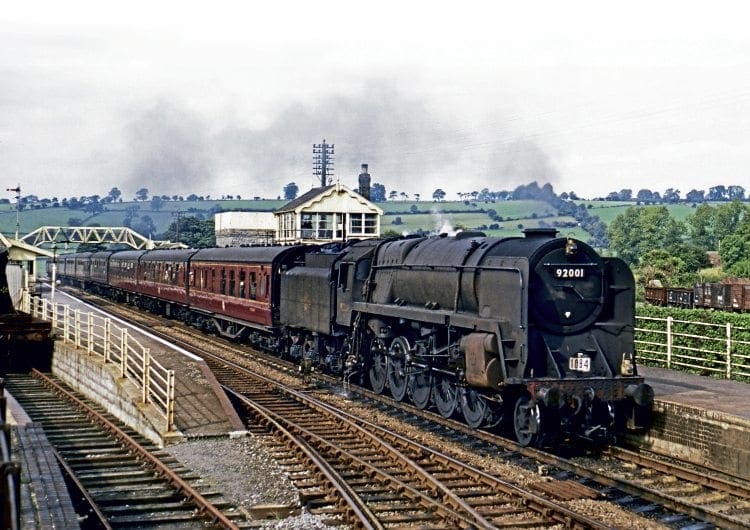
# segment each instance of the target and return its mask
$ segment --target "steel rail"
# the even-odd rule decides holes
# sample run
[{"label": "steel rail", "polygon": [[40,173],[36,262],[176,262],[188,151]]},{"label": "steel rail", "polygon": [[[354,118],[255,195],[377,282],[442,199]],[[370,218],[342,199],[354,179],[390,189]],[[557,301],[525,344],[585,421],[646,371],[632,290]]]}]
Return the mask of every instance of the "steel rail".
[{"label": "steel rail", "polygon": [[85,414],[132,449],[146,462],[180,491],[182,495],[195,504],[199,512],[207,514],[215,522],[219,523],[228,529],[239,530],[238,526],[234,523],[222,512],[187,482],[152,454],[143,446],[113,423],[99,414],[76,396],[72,394],[37,369],[32,369],[32,374],[47,386],[73,403]]},{"label": "steel rail", "polygon": [[360,528],[376,530],[385,528],[378,521],[376,516],[361,500],[335,469],[333,469],[323,457],[304,440],[293,434],[277,420],[274,414],[245,396],[222,384],[223,389],[245,405],[251,408],[258,414],[273,428],[274,432],[282,436],[285,441],[290,441],[296,445],[310,461],[327,479],[331,487],[335,489],[341,499],[345,502],[350,513],[350,519]]}]

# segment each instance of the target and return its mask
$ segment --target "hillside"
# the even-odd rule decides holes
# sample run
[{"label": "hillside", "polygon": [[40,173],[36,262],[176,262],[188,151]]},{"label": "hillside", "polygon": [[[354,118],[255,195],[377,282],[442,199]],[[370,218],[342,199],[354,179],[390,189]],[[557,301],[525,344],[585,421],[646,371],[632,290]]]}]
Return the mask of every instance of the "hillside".
[{"label": "hillside", "polygon": [[[491,203],[452,201],[441,202],[411,201],[388,201],[377,204],[384,210],[381,230],[408,233],[420,230],[430,232],[462,228],[468,230],[481,230],[490,235],[517,235],[525,228],[554,226],[563,234],[587,240],[590,234],[578,227],[572,217],[558,215],[557,211],[545,202],[536,200],[516,200]],[[84,226],[142,226],[150,217],[153,229],[152,237],[157,238],[177,219],[177,215],[210,218],[219,211],[243,210],[254,211],[273,211],[287,202],[276,200],[205,200],[201,201],[164,201],[158,211],[151,209],[151,202],[125,202],[108,204],[103,212],[94,215],[79,209],[53,207],[23,210],[20,214],[20,232],[22,236],[42,226],[69,226],[72,220]],[[606,225],[635,203],[600,201],[585,201],[585,205],[592,215],[597,215]],[[16,227],[16,204],[0,204],[0,232],[13,237]],[[683,219],[694,210],[688,205],[667,205],[675,219]],[[490,216],[490,210],[494,210],[494,220]]]}]

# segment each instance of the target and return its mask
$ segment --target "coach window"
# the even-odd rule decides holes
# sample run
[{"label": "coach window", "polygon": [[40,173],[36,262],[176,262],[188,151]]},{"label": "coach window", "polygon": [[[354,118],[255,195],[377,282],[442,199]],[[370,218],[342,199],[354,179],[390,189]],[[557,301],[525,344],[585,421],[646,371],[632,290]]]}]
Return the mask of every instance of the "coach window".
[{"label": "coach window", "polygon": [[266,294],[267,290],[267,286],[268,276],[264,274],[263,274],[261,278],[260,291],[260,295],[259,295],[261,299],[265,299]]},{"label": "coach window", "polygon": [[228,294],[233,297],[235,293],[235,271],[230,269],[229,274],[229,290]]},{"label": "coach window", "polygon": [[222,268],[221,270],[220,285],[220,294],[226,294],[226,269]]},{"label": "coach window", "polygon": [[245,294],[245,284],[246,274],[245,270],[241,270],[239,274],[239,297],[244,299],[246,295]]},{"label": "coach window", "polygon": [[250,276],[250,299],[256,299],[256,273],[251,271]]}]

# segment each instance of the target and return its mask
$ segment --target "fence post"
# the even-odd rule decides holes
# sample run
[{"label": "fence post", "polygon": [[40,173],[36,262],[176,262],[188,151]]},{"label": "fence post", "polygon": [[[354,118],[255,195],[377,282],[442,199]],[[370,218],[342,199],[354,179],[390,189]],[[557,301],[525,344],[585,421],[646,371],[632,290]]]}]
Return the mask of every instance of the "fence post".
[{"label": "fence post", "polygon": [[150,386],[150,379],[149,375],[150,367],[150,348],[144,348],[142,369],[143,373],[143,377],[142,402],[145,404],[149,402]]},{"label": "fence post", "polygon": [[66,344],[69,340],[70,324],[70,308],[69,304],[64,306],[63,321],[63,335],[64,341]]},{"label": "fence post", "polygon": [[47,320],[48,312],[48,300],[43,298],[42,301],[42,314],[41,319],[43,320]]},{"label": "fence post", "polygon": [[74,313],[74,343],[76,348],[81,348],[81,328],[80,330],[81,325],[80,310],[75,308]]},{"label": "fence post", "polygon": [[111,342],[111,319],[106,318],[104,322],[104,339],[103,350],[104,360],[105,364],[110,361],[111,347],[110,340]]},{"label": "fence post", "polygon": [[726,375],[727,379],[731,379],[732,364],[731,351],[731,323],[726,323],[726,344],[727,360],[727,364]]},{"label": "fence post", "polygon": [[166,406],[167,418],[167,432],[171,432],[174,424],[175,387],[175,370],[167,370],[167,402]]},{"label": "fence post", "polygon": [[128,353],[127,351],[128,347],[127,342],[128,332],[126,328],[122,328],[121,331],[121,377],[126,377],[127,367],[127,359]]},{"label": "fence post", "polygon": [[58,315],[58,304],[53,302],[52,305],[51,311],[51,315],[52,329],[58,329],[59,325],[58,320],[59,313]]},{"label": "fence post", "polygon": [[94,334],[93,323],[94,317],[93,312],[89,312],[88,315],[87,341],[87,353],[92,354],[94,350]]},{"label": "fence post", "polygon": [[672,346],[672,327],[673,317],[668,315],[667,320],[667,368],[671,368]]}]

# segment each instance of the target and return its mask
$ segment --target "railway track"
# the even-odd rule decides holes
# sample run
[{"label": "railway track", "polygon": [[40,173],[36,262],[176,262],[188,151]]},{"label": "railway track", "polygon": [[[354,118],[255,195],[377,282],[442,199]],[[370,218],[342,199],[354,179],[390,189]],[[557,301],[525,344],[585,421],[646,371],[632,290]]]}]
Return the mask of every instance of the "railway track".
[{"label": "railway track", "polygon": [[[718,526],[724,528],[747,528],[750,524],[750,488],[747,482],[734,477],[712,478],[715,473],[710,470],[698,470],[678,462],[668,462],[650,458],[618,448],[613,448],[603,454],[567,458],[528,448],[520,447],[514,442],[490,432],[473,430],[464,424],[363,389],[354,386],[348,390],[349,400],[360,402],[369,409],[376,408],[391,418],[398,417],[413,428],[416,423],[433,432],[438,430],[443,438],[453,440],[490,459],[502,459],[534,472],[542,470],[546,478],[535,485],[545,497],[562,500],[575,498],[573,483],[579,484],[590,490],[597,490],[599,499],[606,499],[628,511],[646,516],[667,526],[677,528],[694,525],[690,528]],[[251,356],[288,372],[294,369],[293,365],[272,357],[251,353],[245,348],[227,343],[222,349],[227,353],[235,351],[234,359]],[[207,340],[205,336],[191,331],[181,330],[180,336],[186,348],[193,349]],[[317,373],[315,379],[330,385],[337,385],[336,380]],[[151,331],[159,331],[159,326],[150,319],[149,326]],[[138,320],[158,318],[137,313]],[[175,341],[174,330],[166,329],[171,341]],[[326,399],[332,399],[330,389]]]},{"label": "railway track", "polygon": [[422,525],[453,528],[492,528],[510,525],[528,527],[548,527],[559,525],[575,528],[603,528],[607,526],[595,520],[579,515],[560,504],[518,487],[387,429],[341,412],[309,393],[296,390],[204,352],[208,363],[221,383],[232,390],[239,402],[246,406],[255,422],[281,425],[285,433],[291,433],[294,439],[302,439],[336,474],[337,480],[355,495],[357,509],[373,527]]},{"label": "railway track", "polygon": [[244,516],[223,500],[220,494],[200,483],[200,477],[194,476],[167,453],[162,451],[136,433],[128,431],[96,406],[67,389],[64,384],[36,371],[33,376],[15,374],[6,379],[6,386],[34,422],[41,423],[70,484],[74,485],[76,502],[85,508],[84,528],[238,528]]}]

